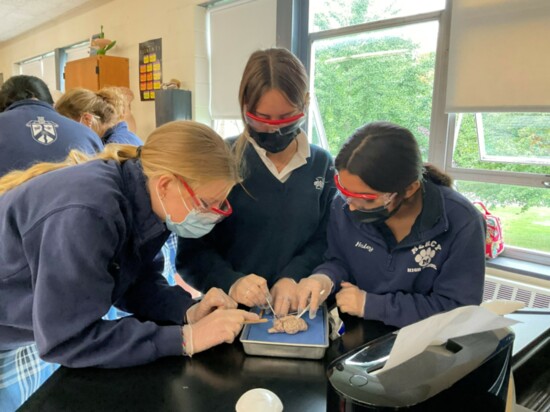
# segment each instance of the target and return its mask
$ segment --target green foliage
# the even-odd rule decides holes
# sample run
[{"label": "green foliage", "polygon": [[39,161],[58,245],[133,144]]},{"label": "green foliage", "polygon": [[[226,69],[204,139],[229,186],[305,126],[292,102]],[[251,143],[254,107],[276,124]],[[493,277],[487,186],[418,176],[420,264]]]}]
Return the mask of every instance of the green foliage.
[{"label": "green foliage", "polygon": [[315,89],[331,153],[335,154],[355,129],[368,122],[380,120],[389,121],[408,127],[416,135],[425,160],[427,158],[435,53],[417,54],[417,45],[410,41],[397,36],[390,36],[373,38],[367,35],[349,37],[340,40],[323,42],[316,48]]},{"label": "green foliage", "polygon": [[116,45],[116,41],[113,41],[106,46],[102,48],[97,50],[96,53],[96,54],[101,55],[105,55],[107,51],[114,47]]}]

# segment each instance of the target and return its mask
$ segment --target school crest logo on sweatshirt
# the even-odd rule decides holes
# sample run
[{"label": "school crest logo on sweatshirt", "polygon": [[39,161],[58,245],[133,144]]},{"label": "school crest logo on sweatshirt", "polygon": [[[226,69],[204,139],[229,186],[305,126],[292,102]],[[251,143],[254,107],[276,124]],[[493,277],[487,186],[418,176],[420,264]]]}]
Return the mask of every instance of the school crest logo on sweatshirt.
[{"label": "school crest logo on sweatshirt", "polygon": [[315,188],[318,190],[322,190],[323,189],[325,184],[325,180],[324,177],[317,177],[313,183]]},{"label": "school crest logo on sweatshirt", "polygon": [[26,126],[30,128],[33,139],[37,142],[44,145],[49,145],[57,140],[57,136],[56,129],[59,125],[54,122],[45,120],[45,118],[41,116],[37,116],[37,120],[33,120],[26,123]]},{"label": "school crest logo on sweatshirt", "polygon": [[423,244],[418,245],[412,248],[411,251],[413,254],[416,262],[418,263],[419,267],[406,269],[409,272],[420,272],[424,268],[432,268],[437,270],[437,266],[435,264],[431,263],[437,252],[441,250],[441,246],[438,242],[434,241],[428,241]]}]

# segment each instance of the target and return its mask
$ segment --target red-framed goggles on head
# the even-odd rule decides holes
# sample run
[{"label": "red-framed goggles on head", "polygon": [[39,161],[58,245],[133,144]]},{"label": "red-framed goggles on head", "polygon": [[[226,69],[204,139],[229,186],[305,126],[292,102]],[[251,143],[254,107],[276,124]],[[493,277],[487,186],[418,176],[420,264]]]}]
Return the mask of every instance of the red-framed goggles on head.
[{"label": "red-framed goggles on head", "polygon": [[378,194],[374,194],[358,193],[352,192],[344,188],[341,184],[339,180],[339,175],[335,173],[334,178],[335,184],[337,188],[343,195],[347,197],[360,199],[373,200],[377,199],[382,195]]},{"label": "red-framed goggles on head", "polygon": [[196,195],[190,186],[182,178],[178,176],[178,178],[193,200],[198,210],[202,213],[211,213],[218,214],[222,218],[230,216],[232,213],[232,208],[230,204],[226,198],[221,203],[219,207],[208,205],[209,204]]}]

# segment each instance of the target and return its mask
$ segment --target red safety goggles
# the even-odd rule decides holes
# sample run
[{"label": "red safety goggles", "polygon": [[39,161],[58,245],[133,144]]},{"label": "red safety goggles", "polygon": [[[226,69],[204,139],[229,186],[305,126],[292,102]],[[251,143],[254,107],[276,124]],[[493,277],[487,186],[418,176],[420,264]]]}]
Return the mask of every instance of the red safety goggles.
[{"label": "red safety goggles", "polygon": [[226,198],[222,203],[220,207],[211,206],[207,204],[204,200],[197,196],[188,184],[182,178],[178,176],[178,178],[184,187],[192,198],[196,206],[200,212],[205,213],[214,213],[226,217],[230,216],[232,213],[232,208],[230,204]]},{"label": "red safety goggles", "polygon": [[265,125],[274,126],[278,126],[290,124],[295,122],[305,116],[303,112],[293,116],[281,119],[273,119],[275,120],[259,117],[249,112],[246,112],[246,116],[250,119]]},{"label": "red safety goggles", "polygon": [[378,199],[381,195],[377,194],[373,194],[359,193],[352,192],[344,188],[341,184],[339,180],[339,175],[335,173],[334,178],[335,184],[337,188],[344,196],[348,197],[361,199],[372,200]]}]

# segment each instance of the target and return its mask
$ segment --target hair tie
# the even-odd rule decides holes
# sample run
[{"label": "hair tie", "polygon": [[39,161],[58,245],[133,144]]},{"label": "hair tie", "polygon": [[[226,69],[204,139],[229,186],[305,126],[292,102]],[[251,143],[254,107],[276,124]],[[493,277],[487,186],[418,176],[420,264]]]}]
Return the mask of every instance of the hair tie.
[{"label": "hair tie", "polygon": [[137,147],[136,152],[136,158],[141,158],[142,147],[144,146],[141,145]]}]

